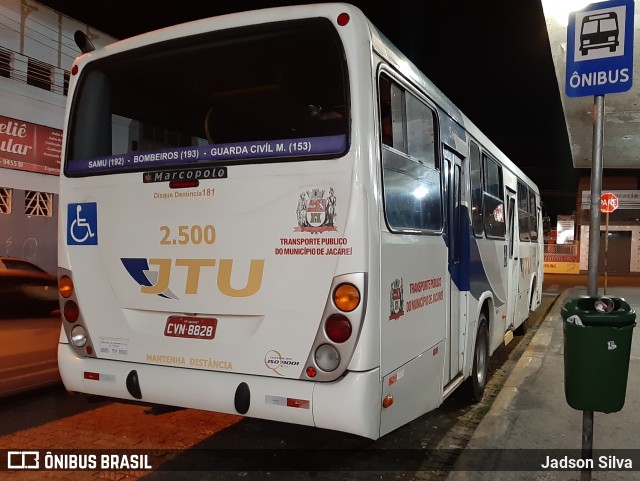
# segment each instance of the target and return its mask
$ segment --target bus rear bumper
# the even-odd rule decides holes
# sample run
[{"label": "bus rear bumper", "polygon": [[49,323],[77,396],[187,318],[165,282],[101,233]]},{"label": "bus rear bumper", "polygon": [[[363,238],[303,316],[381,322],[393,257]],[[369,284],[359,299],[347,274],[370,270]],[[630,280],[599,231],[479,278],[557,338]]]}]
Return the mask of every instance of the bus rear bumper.
[{"label": "bus rear bumper", "polygon": [[[186,368],[90,358],[79,358],[67,343],[60,343],[58,347],[58,365],[66,390],[108,397],[212,411],[336,430],[374,439],[378,439],[380,430],[381,387],[378,369],[364,372],[351,372],[337,381],[325,383]],[[135,370],[141,396],[134,396],[127,387],[127,378]],[[246,394],[248,388],[248,411],[241,413],[236,409],[239,389]],[[246,387],[238,388],[244,383]]]}]

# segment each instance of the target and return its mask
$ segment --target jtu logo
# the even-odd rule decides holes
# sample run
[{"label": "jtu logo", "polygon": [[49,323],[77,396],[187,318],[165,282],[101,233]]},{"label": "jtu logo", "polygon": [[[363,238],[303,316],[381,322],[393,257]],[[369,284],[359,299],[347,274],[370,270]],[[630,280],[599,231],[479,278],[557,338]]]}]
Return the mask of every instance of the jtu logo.
[{"label": "jtu logo", "polygon": [[230,297],[248,297],[257,293],[261,288],[264,270],[264,259],[251,259],[248,273],[244,287],[232,287],[232,276],[234,269],[234,261],[230,259],[194,259],[136,258],[120,258],[129,275],[140,285],[140,292],[144,294],[155,294],[166,298],[179,299],[170,289],[172,273],[177,269],[183,270],[186,275],[186,279],[183,292],[187,295],[199,294],[200,278],[212,270],[217,270],[216,283],[219,292]]}]

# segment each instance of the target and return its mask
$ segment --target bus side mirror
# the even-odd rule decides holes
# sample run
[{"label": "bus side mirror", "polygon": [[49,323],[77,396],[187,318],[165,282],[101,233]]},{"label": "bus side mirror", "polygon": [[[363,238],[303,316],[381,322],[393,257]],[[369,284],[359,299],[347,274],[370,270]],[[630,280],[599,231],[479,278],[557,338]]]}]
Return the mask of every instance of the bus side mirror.
[{"label": "bus side mirror", "polygon": [[74,34],[74,40],[76,44],[82,53],[87,53],[96,49],[92,42],[89,38],[83,31],[77,30]]}]

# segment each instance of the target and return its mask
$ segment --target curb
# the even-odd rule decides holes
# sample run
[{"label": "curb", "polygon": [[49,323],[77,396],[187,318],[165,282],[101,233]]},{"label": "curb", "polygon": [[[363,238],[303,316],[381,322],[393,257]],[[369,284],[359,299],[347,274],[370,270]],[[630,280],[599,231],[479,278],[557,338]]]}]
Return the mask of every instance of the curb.
[{"label": "curb", "polygon": [[564,290],[556,299],[551,306],[530,342],[506,380],[502,389],[493,402],[489,410],[480,422],[466,448],[479,448],[488,449],[505,447],[503,440],[507,439],[515,420],[519,414],[513,407],[520,392],[520,387],[536,375],[542,363],[551,341],[555,328],[554,324],[560,316],[560,310],[571,290]]},{"label": "curb", "polygon": [[[488,411],[481,420],[464,449],[501,449],[506,448],[505,443],[520,413],[515,408],[517,399],[521,391],[520,387],[531,380],[537,373],[548,350],[555,327],[554,324],[560,316],[560,310],[571,290],[563,290],[556,298],[546,312],[534,335],[506,379],[500,391],[492,403]],[[489,481],[495,478],[495,474],[490,471],[477,472],[473,471],[468,471],[466,466],[461,466],[457,460],[446,476],[446,481]]]}]

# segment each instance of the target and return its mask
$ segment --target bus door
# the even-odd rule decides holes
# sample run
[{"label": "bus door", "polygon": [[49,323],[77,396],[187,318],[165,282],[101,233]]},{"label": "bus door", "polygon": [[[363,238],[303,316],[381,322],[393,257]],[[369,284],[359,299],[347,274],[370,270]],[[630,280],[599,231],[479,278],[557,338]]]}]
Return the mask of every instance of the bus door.
[{"label": "bus door", "polygon": [[447,311],[448,319],[446,324],[447,332],[447,346],[449,355],[445,357],[445,384],[455,378],[462,370],[463,363],[462,354],[463,344],[459,338],[464,331],[463,322],[466,316],[461,316],[460,306],[461,300],[460,288],[462,279],[461,264],[461,218],[460,214],[461,192],[461,181],[462,159],[453,152],[445,149],[444,156],[447,219],[446,224],[448,244],[448,270],[449,274],[448,285],[448,304]]},{"label": "bus door", "polygon": [[516,193],[507,188],[507,240],[505,256],[505,266],[507,269],[507,280],[506,284],[507,300],[507,315],[506,326],[513,326],[515,319],[516,306],[518,295],[519,262],[518,249],[518,233],[516,227],[517,223],[516,214],[517,209],[516,198]]}]

